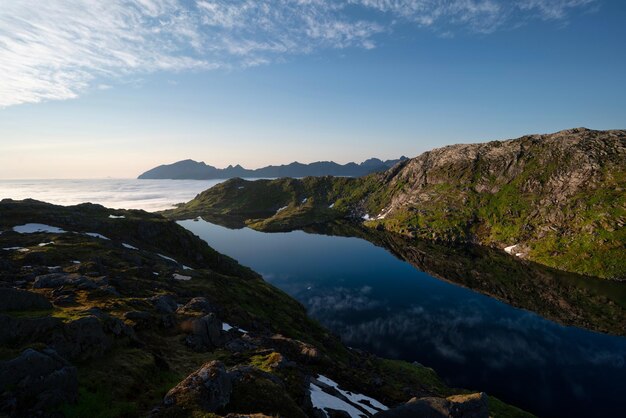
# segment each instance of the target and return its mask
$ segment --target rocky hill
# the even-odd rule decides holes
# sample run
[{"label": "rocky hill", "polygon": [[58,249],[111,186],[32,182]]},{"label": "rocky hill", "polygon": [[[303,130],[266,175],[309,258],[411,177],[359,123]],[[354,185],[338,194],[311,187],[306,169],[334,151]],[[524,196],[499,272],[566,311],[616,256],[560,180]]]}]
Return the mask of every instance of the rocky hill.
[{"label": "rocky hill", "polygon": [[0,416],[21,417],[139,417],[241,417],[245,416],[316,417],[361,417],[442,416],[459,418],[522,417],[529,415],[484,394],[473,394],[447,387],[432,370],[419,365],[383,359],[344,346],[339,339],[307,317],[303,306],[264,281],[259,275],[216,251],[185,229],[159,215],[138,211],[113,210],[89,204],[64,208],[31,200],[21,201],[0,201]]},{"label": "rocky hill", "polygon": [[236,177],[245,178],[268,178],[291,177],[322,176],[328,175],[357,177],[386,170],[407,159],[404,155],[399,159],[383,161],[377,158],[371,158],[359,164],[352,162],[343,165],[330,161],[324,161],[305,164],[294,162],[286,165],[274,166],[269,166],[257,169],[247,169],[239,165],[232,166],[222,169],[189,159],[170,164],[158,166],[145,172],[137,178],[142,179],[196,179],[200,180],[213,179],[228,179]]},{"label": "rocky hill", "polygon": [[579,128],[546,135],[529,135],[517,139],[465,145],[455,145],[433,150],[399,164],[385,172],[356,179],[330,177],[250,182],[236,179],[207,190],[190,202],[166,213],[170,217],[181,218],[199,215],[268,231],[286,230],[338,220],[364,223],[368,227],[385,229],[413,237],[443,242],[474,243],[502,249],[513,256],[531,260],[563,270],[607,278],[626,279],[626,130],[598,131]]}]

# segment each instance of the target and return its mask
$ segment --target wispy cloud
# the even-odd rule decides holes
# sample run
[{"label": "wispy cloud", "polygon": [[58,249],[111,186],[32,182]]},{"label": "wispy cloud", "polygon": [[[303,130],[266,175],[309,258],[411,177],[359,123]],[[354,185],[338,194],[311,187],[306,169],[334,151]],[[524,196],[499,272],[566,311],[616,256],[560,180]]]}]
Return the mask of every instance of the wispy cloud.
[{"label": "wispy cloud", "polygon": [[373,48],[380,33],[391,33],[398,22],[431,28],[448,37],[455,30],[490,33],[511,22],[531,18],[564,20],[572,9],[587,6],[597,0],[46,0],[7,0],[0,7],[0,107],[51,100],[75,98],[88,89],[107,84],[112,79],[161,71],[205,70],[221,68],[254,66],[269,63],[285,55],[312,53],[320,49]]}]

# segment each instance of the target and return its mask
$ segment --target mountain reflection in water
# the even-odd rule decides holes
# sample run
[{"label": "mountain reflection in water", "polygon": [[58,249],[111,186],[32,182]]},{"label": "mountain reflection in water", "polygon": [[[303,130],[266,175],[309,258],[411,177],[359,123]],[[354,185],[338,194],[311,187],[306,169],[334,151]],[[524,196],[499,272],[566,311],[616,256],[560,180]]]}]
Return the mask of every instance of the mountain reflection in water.
[{"label": "mountain reflection in water", "polygon": [[[553,322],[539,315],[564,323],[624,334],[624,285],[556,272],[483,248],[450,249],[432,244],[409,241],[394,235],[355,230],[341,226],[314,232],[341,235],[359,235],[370,240],[298,232],[265,234],[248,229],[228,229],[203,221],[181,221],[182,225],[207,241],[211,246],[259,272],[271,283],[287,292],[305,305],[310,315],[339,335],[347,345],[372,352],[380,356],[419,362],[436,370],[449,385],[484,391],[541,416],[565,417],[612,416],[626,409],[626,338],[598,333]],[[472,287],[501,300],[484,295],[466,287]],[[516,308],[511,305],[532,309],[540,314]]]}]

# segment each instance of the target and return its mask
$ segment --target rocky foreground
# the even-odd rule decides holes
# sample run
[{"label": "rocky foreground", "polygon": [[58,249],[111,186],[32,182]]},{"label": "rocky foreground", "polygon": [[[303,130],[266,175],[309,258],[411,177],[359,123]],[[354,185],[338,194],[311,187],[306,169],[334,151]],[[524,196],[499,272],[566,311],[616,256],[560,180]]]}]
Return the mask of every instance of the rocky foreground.
[{"label": "rocky foreground", "polygon": [[344,346],[336,337],[307,317],[303,306],[262,280],[259,275],[211,249],[207,244],[172,221],[147,212],[112,210],[88,204],[71,207],[54,206],[37,201],[0,201],[0,416],[23,417],[132,417],[137,416],[170,417],[268,416],[293,417],[521,417],[530,415],[486,395],[447,387],[432,370],[416,364],[382,359]]},{"label": "rocky foreground", "polygon": [[399,164],[385,172],[356,179],[325,177],[248,182],[237,179],[218,185],[200,194],[193,200],[164,214],[176,219],[198,216],[235,225],[246,225],[264,231],[290,230],[342,220],[399,233],[409,237],[439,242],[480,244],[502,250],[514,257],[530,260],[566,271],[616,280],[626,280],[626,130],[597,131],[579,128],[546,135],[531,135],[511,140],[449,146],[433,150]]}]

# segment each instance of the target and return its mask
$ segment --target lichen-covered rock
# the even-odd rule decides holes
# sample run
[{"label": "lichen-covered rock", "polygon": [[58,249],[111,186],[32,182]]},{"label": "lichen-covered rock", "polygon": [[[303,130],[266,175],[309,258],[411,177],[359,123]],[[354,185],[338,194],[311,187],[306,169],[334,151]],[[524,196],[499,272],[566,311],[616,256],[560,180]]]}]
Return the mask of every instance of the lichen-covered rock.
[{"label": "lichen-covered rock", "polygon": [[5,414],[16,417],[25,416],[42,416],[44,412],[65,403],[76,402],[78,394],[78,383],[77,370],[57,354],[54,350],[46,349],[39,351],[27,349],[14,359],[0,363],[0,415]]},{"label": "lichen-covered rock", "polygon": [[193,298],[183,306],[177,309],[177,314],[188,315],[202,313],[200,314],[216,313],[216,308],[204,297],[196,297]]},{"label": "lichen-covered rock", "polygon": [[204,412],[214,412],[225,406],[229,403],[232,390],[232,378],[226,370],[224,364],[218,361],[211,361],[202,366],[199,370],[191,374],[167,393],[163,401],[164,408],[168,408],[181,407],[179,408],[197,407]]}]

